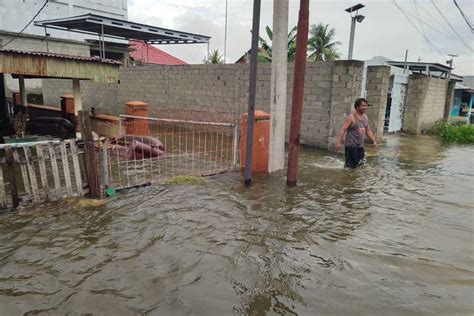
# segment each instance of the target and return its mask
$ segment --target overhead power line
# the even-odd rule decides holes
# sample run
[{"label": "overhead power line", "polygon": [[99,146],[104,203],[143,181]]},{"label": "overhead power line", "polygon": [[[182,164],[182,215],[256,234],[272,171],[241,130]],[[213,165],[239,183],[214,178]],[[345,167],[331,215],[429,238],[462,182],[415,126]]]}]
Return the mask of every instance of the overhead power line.
[{"label": "overhead power line", "polygon": [[455,34],[460,40],[470,51],[474,51],[463,39],[457,32],[454,28],[449,22],[438,7],[435,3],[434,0],[431,0],[431,2],[434,6],[438,12],[444,20],[449,26]]},{"label": "overhead power line", "polygon": [[472,23],[469,19],[464,13],[460,7],[457,3],[456,0],[453,0],[453,1],[455,5],[458,9],[460,13],[468,25],[472,33],[473,31],[474,33],[474,27]]},{"label": "overhead power line", "polygon": [[416,1],[417,0],[414,0],[414,3],[417,14],[417,16],[414,15],[402,9],[405,13],[406,14],[417,20],[417,21],[426,26],[449,38],[452,38],[452,36],[437,28],[427,23],[421,19],[421,15],[419,12],[419,7]]},{"label": "overhead power line", "polygon": [[23,28],[23,29],[16,34],[11,40],[6,43],[2,45],[2,48],[6,47],[8,45],[19,37],[34,20],[41,12],[46,6],[48,4],[49,0],[46,0],[46,1],[43,5],[38,11],[31,19]]},{"label": "overhead power line", "polygon": [[429,47],[434,49],[439,54],[444,58],[445,58],[445,54],[444,54],[433,44],[428,39],[423,32],[421,32],[419,28],[413,23],[409,17],[405,12],[398,4],[395,0],[392,0],[394,4],[405,17],[408,21],[415,29],[425,40],[429,46]]}]

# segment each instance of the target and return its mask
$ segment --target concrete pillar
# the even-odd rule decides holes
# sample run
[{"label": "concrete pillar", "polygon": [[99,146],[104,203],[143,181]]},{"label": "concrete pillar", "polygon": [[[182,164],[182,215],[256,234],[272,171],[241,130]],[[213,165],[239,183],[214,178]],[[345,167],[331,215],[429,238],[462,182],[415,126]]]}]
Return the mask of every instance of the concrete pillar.
[{"label": "concrete pillar", "polygon": [[289,0],[275,0],[273,10],[273,30],[272,53],[270,114],[271,115],[270,128],[269,169],[269,173],[284,169],[285,149],[285,134],[287,90],[287,54],[288,14]]},{"label": "concrete pillar", "polygon": [[383,140],[383,135],[385,118],[385,114],[387,103],[387,99],[390,77],[390,66],[369,66],[367,69],[366,89],[367,93],[366,98],[370,105],[367,111],[367,115],[369,119],[369,123],[372,131],[378,143]]},{"label": "concrete pillar", "polygon": [[329,124],[329,130],[327,144],[328,150],[335,150],[335,146],[338,133],[347,115],[351,114],[354,109],[354,100],[360,96],[363,67],[364,63],[362,61],[352,60],[339,60],[334,62],[331,90],[331,102]]},{"label": "concrete pillar", "polygon": [[73,86],[74,106],[74,112],[75,116],[78,116],[78,112],[82,110],[83,109],[82,104],[82,102],[80,90],[80,80],[78,79],[73,79]]},{"label": "concrete pillar", "polygon": [[446,96],[445,107],[444,112],[443,119],[447,121],[449,118],[454,100],[455,86],[455,81],[450,81],[446,84],[448,85],[447,88]]}]

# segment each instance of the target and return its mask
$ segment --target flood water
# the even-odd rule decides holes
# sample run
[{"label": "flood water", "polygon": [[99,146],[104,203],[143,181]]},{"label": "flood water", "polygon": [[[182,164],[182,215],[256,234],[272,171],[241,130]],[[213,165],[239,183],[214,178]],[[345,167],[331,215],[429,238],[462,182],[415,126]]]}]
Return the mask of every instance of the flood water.
[{"label": "flood water", "polygon": [[355,171],[343,169],[342,157],[322,150],[302,149],[300,182],[297,188],[286,188],[284,174],[255,178],[251,188],[242,187],[240,173],[231,173],[209,178],[204,185],[164,185],[131,190],[101,204],[84,200],[70,200],[0,215],[0,315],[38,314],[159,315],[275,315],[466,315],[474,313],[474,221],[473,212],[474,146],[442,145],[437,139],[426,137],[388,136],[378,155],[369,155],[367,165]]}]

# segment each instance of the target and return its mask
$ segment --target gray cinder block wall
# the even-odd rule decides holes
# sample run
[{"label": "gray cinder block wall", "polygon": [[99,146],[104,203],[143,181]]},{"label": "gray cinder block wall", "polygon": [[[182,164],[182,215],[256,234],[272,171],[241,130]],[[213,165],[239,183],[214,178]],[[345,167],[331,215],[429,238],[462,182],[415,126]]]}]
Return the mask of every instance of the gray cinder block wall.
[{"label": "gray cinder block wall", "polygon": [[367,111],[368,116],[371,129],[377,141],[378,142],[382,141],[383,137],[385,116],[389,86],[390,76],[390,66],[369,66],[367,69],[367,74],[366,89],[367,93],[366,97],[369,102],[370,106]]},{"label": "gray cinder block wall", "polygon": [[[127,101],[138,100],[146,102],[150,105],[150,116],[154,115],[163,109],[198,111],[216,114],[221,113],[230,113],[239,118],[243,112],[247,112],[249,81],[249,64],[228,64],[224,65],[195,65],[167,66],[151,65],[120,68],[120,84],[99,84],[81,81],[82,96],[84,108],[96,107],[96,112],[116,115],[124,113],[124,105]],[[363,61],[337,61],[333,62],[307,62],[303,116],[301,130],[301,143],[327,149],[335,140],[335,136],[345,117],[352,110],[353,102],[360,94],[363,66]],[[270,97],[271,64],[258,64],[256,108],[269,113]],[[385,112],[386,96],[384,102],[383,94],[387,92],[388,84],[385,67],[376,67],[368,73],[378,80],[369,80],[367,88],[374,97],[372,104],[377,104]],[[43,81],[43,96],[46,104],[59,106],[59,96],[72,93],[72,83],[65,81],[49,79]],[[288,65],[287,120],[286,129],[288,137],[293,85],[293,65]],[[381,127],[376,124],[374,131],[383,128],[383,121]],[[371,120],[377,113],[368,115]]]},{"label": "gray cinder block wall", "polygon": [[437,121],[443,119],[445,110],[448,81],[444,79],[430,77],[425,75],[417,74],[412,74],[409,79],[407,91],[405,112],[403,126],[403,131],[415,134],[419,134],[428,129]]}]

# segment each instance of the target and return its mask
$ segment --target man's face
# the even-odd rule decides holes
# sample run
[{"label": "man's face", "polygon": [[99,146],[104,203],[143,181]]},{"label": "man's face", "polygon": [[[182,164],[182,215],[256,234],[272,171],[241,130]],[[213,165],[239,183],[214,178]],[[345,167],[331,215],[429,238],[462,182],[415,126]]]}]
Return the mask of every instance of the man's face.
[{"label": "man's face", "polygon": [[368,104],[366,102],[362,102],[360,106],[357,109],[358,112],[362,114],[366,112],[368,108]]}]

